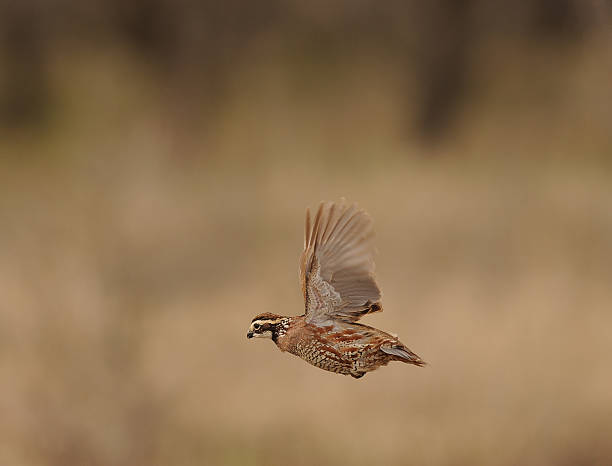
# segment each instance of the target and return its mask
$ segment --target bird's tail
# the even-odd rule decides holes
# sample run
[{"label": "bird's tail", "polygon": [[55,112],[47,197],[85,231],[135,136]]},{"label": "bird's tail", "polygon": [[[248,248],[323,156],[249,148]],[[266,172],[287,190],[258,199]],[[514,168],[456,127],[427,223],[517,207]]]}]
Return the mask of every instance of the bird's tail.
[{"label": "bird's tail", "polygon": [[421,367],[427,364],[417,355],[403,345],[396,345],[392,347],[381,347],[381,350],[385,353],[396,357],[396,360],[407,363],[413,364]]}]

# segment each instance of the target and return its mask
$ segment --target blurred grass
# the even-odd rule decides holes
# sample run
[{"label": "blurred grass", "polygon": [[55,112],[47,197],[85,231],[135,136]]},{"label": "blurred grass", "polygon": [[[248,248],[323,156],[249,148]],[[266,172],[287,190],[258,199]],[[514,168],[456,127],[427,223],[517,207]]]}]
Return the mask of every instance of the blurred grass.
[{"label": "blurred grass", "polygon": [[[612,426],[611,354],[612,200],[609,63],[606,46],[591,46],[564,57],[484,52],[483,92],[476,94],[447,142],[431,147],[414,144],[397,105],[400,83],[393,71],[374,59],[313,69],[305,80],[283,61],[248,65],[236,77],[227,103],[210,122],[198,119],[202,96],[178,103],[149,77],[147,66],[115,50],[91,57],[76,53],[58,57],[53,69],[60,89],[53,123],[37,132],[12,133],[0,139],[0,285],[3,297],[0,316],[0,461],[4,464],[364,464],[610,464],[612,457],[608,436]],[[265,343],[243,338],[251,316],[264,311],[298,315],[302,308],[296,274],[305,206],[344,196],[361,204],[375,219],[379,247],[378,274],[386,310],[366,322],[396,333],[431,365],[423,370],[394,365],[356,381],[319,371]]]}]

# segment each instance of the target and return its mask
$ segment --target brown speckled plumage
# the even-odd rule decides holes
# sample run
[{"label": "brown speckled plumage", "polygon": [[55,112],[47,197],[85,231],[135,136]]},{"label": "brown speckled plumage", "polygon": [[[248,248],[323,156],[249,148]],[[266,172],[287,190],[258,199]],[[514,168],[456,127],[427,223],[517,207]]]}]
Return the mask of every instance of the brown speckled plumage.
[{"label": "brown speckled plumage", "polygon": [[247,337],[270,337],[282,351],[286,351],[321,369],[358,378],[392,361],[399,361],[420,366],[426,364],[394,336],[380,330],[355,322],[364,315],[381,311],[380,292],[373,276],[374,262],[373,231],[371,218],[355,206],[348,206],[343,203],[321,203],[312,225],[308,209],[306,217],[305,246],[300,261],[300,279],[305,301],[305,315],[285,317],[269,313],[261,314],[253,318]]}]

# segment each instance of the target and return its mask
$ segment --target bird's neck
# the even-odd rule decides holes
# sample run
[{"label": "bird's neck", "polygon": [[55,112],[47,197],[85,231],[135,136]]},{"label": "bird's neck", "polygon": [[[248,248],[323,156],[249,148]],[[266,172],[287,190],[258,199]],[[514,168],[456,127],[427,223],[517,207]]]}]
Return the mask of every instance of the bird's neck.
[{"label": "bird's neck", "polygon": [[277,344],[279,339],[285,336],[289,327],[291,323],[292,317],[281,316],[275,324],[273,328],[272,336],[272,340]]}]

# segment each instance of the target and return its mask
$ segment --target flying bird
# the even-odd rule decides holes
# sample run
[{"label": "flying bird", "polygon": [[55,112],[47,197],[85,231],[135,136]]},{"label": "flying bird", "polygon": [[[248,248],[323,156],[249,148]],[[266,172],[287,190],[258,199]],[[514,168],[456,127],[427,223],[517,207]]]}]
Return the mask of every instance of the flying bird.
[{"label": "flying bird", "polygon": [[300,258],[299,276],[305,304],[305,314],[297,316],[283,316],[271,313],[259,314],[253,318],[246,337],[271,338],[281,351],[290,353],[321,369],[358,378],[392,361],[397,361],[422,366],[426,363],[402,343],[396,336],[357,322],[364,315],[382,311],[381,294],[374,277],[374,232],[372,219],[365,211],[341,201],[321,203],[312,222],[309,208],[306,214],[304,250]]}]

